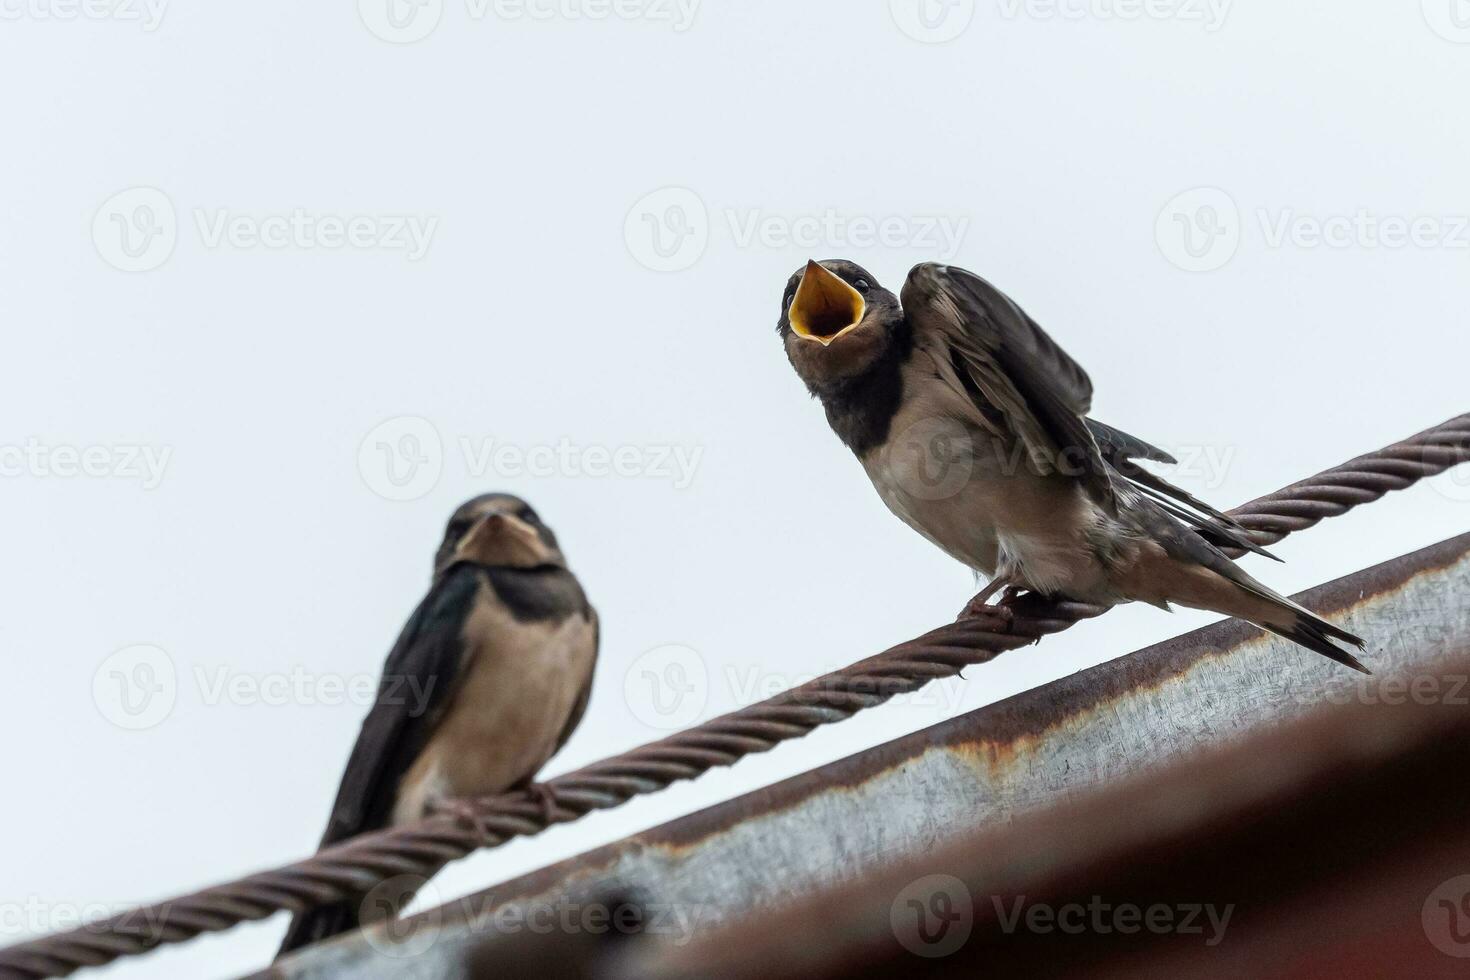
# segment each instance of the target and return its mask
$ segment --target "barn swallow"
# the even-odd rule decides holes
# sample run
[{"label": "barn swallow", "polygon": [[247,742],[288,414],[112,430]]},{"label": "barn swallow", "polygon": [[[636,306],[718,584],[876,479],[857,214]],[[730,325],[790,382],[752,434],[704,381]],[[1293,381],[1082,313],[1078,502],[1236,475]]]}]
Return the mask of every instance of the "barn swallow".
[{"label": "barn swallow", "polygon": [[[598,620],[551,531],[524,501],[506,494],[487,494],[468,501],[453,514],[435,558],[431,587],[407,623],[386,660],[376,698],[351,753],[321,846],[325,847],[363,833],[418,820],[472,798],[533,786],[532,778],[569,737],[586,710],[598,646]],[[282,954],[360,925],[358,905],[344,902],[296,915],[281,948]]]},{"label": "barn swallow", "polygon": [[814,397],[822,403],[831,427],[860,461],[888,509],[932,543],[991,581],[961,615],[976,614],[1002,588],[1107,605],[1139,600],[1167,609],[1171,602],[1239,617],[1366,674],[1366,668],[1335,640],[1363,648],[1363,641],[1268,588],[1238,567],[1219,548],[1233,546],[1264,553],[1233,519],[1136,464],[1138,460],[1175,463],[1169,455],[1142,440],[1088,418],[1094,389],[1087,374],[1020,307],[988,282],[953,265],[921,264],[913,268],[899,296],[880,286],[870,273],[848,260],[813,261],[789,278],[778,326],[789,361]]}]

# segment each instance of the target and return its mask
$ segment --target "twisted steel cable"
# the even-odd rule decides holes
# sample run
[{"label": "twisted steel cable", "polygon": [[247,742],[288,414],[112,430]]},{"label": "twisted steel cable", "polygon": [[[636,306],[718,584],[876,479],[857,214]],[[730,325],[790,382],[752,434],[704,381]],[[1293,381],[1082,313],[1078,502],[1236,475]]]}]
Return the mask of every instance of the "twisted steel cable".
[{"label": "twisted steel cable", "polygon": [[[679,733],[549,781],[550,794],[516,793],[478,800],[464,814],[435,816],[416,824],[363,835],[300,862],[125,913],[74,930],[0,950],[0,979],[23,980],[65,976],[84,966],[95,966],[247,922],[362,895],[398,875],[430,877],[449,861],[624,802],[760,752],[945,677],[1106,612],[1106,607],[1026,595],[1005,601],[1006,612],[949,624],[836,672]],[[1470,413],[1239,507],[1230,513],[1264,546],[1470,460]]]}]

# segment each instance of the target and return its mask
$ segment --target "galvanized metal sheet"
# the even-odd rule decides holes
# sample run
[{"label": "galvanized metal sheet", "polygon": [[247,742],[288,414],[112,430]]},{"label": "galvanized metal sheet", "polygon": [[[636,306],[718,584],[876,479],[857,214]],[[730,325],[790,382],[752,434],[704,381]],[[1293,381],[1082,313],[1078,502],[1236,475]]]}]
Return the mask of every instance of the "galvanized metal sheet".
[{"label": "galvanized metal sheet", "polygon": [[1335,581],[1296,598],[1369,640],[1375,678],[1362,677],[1240,622],[1220,623],[1083,672],[401,922],[340,938],[285,960],[264,977],[461,977],[466,950],[478,936],[594,912],[612,895],[640,896],[658,906],[650,932],[673,941],[807,893],[855,879],[955,839],[957,835],[1162,763],[1196,748],[1229,742],[1327,703],[1454,696],[1454,691],[1426,691],[1428,666],[1448,655],[1470,651],[1470,534]]}]

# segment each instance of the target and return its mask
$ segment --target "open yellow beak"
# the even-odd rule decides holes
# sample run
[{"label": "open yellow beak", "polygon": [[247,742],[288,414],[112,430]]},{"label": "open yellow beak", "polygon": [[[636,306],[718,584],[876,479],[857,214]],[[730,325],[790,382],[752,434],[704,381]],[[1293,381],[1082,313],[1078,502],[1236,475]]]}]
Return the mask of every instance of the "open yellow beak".
[{"label": "open yellow beak", "polygon": [[793,331],[804,339],[816,341],[827,347],[857,326],[864,316],[866,304],[862,294],[842,279],[815,261],[809,261],[789,311],[789,318]]}]

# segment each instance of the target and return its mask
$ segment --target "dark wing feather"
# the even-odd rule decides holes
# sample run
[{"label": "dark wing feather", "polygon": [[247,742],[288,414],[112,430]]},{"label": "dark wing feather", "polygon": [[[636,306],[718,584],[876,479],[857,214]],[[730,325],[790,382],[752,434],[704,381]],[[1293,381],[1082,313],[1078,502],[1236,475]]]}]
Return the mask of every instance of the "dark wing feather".
[{"label": "dark wing feather", "polygon": [[[461,629],[481,580],[473,566],[459,565],[449,571],[430,591],[407,622],[385,663],[377,697],[365,720],[349,758],[321,845],[326,846],[388,825],[399,783],[423,749],[453,689],[462,654]],[[318,907],[294,917],[280,951],[284,953],[357,926],[357,902],[347,902]]]},{"label": "dark wing feather", "polygon": [[553,755],[563,747],[583,718],[589,702],[596,666],[597,653],[600,647],[600,621],[595,612],[589,604],[586,608],[586,614],[590,619],[593,632],[593,661],[589,666],[587,679],[569,715],[567,722],[557,740]]},{"label": "dark wing feather", "polygon": [[[385,663],[377,699],[366,717],[347,765],[322,844],[326,845],[386,825],[401,778],[421,753],[451,692],[461,664],[463,620],[481,583],[479,573],[469,564],[453,567],[430,591],[406,625]],[[418,688],[407,682],[412,677]]]},{"label": "dark wing feather", "polygon": [[1172,456],[1134,436],[1089,418],[1086,423],[1096,439],[1102,457],[1114,471],[1172,516],[1183,522],[1216,547],[1234,546],[1280,561],[1277,557],[1254,542],[1245,528],[1228,515],[1157,475],[1137,465],[1134,460],[1142,459],[1173,464],[1177,462]]},{"label": "dark wing feather", "polygon": [[919,342],[933,338],[958,355],[957,365],[990,404],[981,408],[999,409],[1039,469],[1079,474],[1102,504],[1112,510],[1116,502],[1115,473],[1215,546],[1236,546],[1274,558],[1251,540],[1245,529],[1222,512],[1134,463],[1138,459],[1174,463],[1173,457],[1145,441],[1085,416],[1091,407],[1092,385],[1085,371],[1016,304],[984,279],[956,267],[924,263],[913,269],[902,291],[902,304]]},{"label": "dark wing feather", "polygon": [[1014,435],[1020,439],[1032,461],[1043,472],[1063,471],[1081,477],[1110,510],[1115,502],[1111,476],[1085,417],[1091,406],[1092,385],[1085,371],[1007,296],[978,276],[956,267],[927,263],[914,267],[902,291],[901,302],[918,341],[936,341],[955,354],[957,363],[993,407],[1001,411]]},{"label": "dark wing feather", "polygon": [[1104,459],[1111,463],[1115,458],[1127,460],[1142,459],[1169,464],[1177,464],[1178,460],[1163,450],[1134,436],[1094,419],[1088,418],[1085,423],[1095,440]]}]

